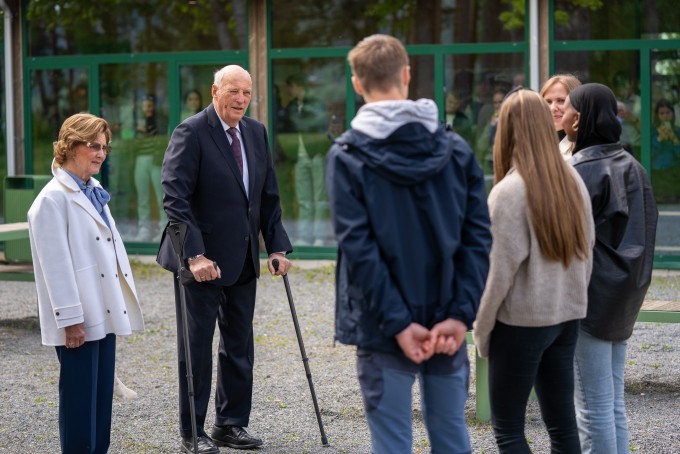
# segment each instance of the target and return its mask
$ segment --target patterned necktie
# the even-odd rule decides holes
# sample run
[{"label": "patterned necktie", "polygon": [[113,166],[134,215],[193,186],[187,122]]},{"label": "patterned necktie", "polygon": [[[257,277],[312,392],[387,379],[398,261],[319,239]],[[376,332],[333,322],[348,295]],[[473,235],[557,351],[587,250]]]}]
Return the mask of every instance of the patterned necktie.
[{"label": "patterned necktie", "polygon": [[231,136],[232,140],[232,145],[231,143],[233,153],[235,158],[238,165],[241,176],[243,176],[243,161],[242,156],[241,145],[236,132],[236,128],[227,128],[227,133]]}]

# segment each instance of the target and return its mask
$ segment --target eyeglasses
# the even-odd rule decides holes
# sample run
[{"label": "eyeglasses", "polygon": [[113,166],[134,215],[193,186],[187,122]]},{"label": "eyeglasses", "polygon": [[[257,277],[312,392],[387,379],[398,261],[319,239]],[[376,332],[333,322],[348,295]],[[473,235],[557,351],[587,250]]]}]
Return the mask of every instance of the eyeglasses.
[{"label": "eyeglasses", "polygon": [[87,147],[96,152],[104,151],[106,155],[110,154],[112,152],[112,148],[108,145],[103,145],[99,143],[89,143],[90,142],[86,143]]}]

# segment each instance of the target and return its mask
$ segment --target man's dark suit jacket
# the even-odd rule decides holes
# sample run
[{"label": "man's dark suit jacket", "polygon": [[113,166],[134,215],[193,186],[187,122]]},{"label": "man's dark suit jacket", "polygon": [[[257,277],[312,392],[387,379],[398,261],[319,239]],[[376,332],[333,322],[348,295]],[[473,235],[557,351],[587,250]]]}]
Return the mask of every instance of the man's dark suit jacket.
[{"label": "man's dark suit jacket", "polygon": [[[228,139],[212,103],[200,113],[184,121],[174,130],[164,157],[161,178],[164,195],[164,208],[170,221],[181,222],[187,225],[183,259],[204,253],[206,257],[217,262],[221,270],[221,278],[211,283],[225,286],[232,285],[240,276],[246,255],[250,253],[259,277],[259,232],[261,232],[268,252],[292,252],[292,246],[282,224],[279,192],[269,148],[266,128],[260,122],[244,117],[239,124],[249,172],[249,193],[248,197]],[[176,273],[178,262],[169,239],[164,234],[156,260],[162,267]]]}]

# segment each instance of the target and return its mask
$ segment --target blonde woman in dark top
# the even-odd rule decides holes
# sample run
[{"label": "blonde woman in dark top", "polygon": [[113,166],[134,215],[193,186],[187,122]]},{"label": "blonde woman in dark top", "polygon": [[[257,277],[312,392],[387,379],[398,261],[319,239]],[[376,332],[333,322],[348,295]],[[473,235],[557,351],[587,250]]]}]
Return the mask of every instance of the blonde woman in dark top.
[{"label": "blonde woman in dark top", "polygon": [[500,453],[530,453],[524,430],[526,407],[532,387],[536,389],[543,419],[550,435],[552,452],[580,453],[573,398],[574,392],[573,360],[580,320],[586,315],[588,283],[592,267],[592,250],[594,242],[594,228],[588,192],[578,175],[561,156],[549,109],[539,94],[530,90],[522,89],[507,96],[500,109],[494,148],[494,186],[488,199],[493,240],[490,257],[490,270],[473,330],[474,339],[480,355],[489,359],[489,382],[492,425]]}]

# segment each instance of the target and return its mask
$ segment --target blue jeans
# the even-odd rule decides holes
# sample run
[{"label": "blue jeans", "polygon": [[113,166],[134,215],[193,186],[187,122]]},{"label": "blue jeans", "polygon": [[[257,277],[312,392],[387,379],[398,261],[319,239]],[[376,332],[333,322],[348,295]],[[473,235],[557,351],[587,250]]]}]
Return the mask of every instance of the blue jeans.
[{"label": "blue jeans", "polygon": [[298,207],[298,240],[312,244],[315,241],[322,242],[325,238],[328,222],[328,203],[325,185],[325,158],[322,154],[312,158],[306,157],[299,157],[295,168],[295,184]]},{"label": "blue jeans", "polygon": [[544,327],[525,327],[511,326],[497,321],[491,335],[489,355],[489,388],[492,425],[500,453],[531,453],[525,435],[526,406],[532,387],[536,390],[542,416],[550,437],[552,453],[580,453],[578,433],[573,402],[574,384],[574,351],[579,331],[579,320],[575,320]]},{"label": "blue jeans", "polygon": [[454,454],[471,452],[470,443],[464,413],[469,383],[469,367],[466,344],[463,344],[454,356],[436,355],[418,366],[402,355],[357,349],[357,371],[372,443],[371,453],[377,454],[412,453],[412,388],[415,378],[419,377],[422,410],[430,441],[432,453]]},{"label": "blue jeans", "polygon": [[624,372],[626,352],[626,341],[615,342],[598,339],[581,330],[577,342],[574,365],[575,373],[575,401],[577,421],[582,452],[587,454],[591,453],[620,454],[629,452],[627,420],[624,401]]},{"label": "blue jeans", "polygon": [[151,207],[150,190],[153,186],[154,195],[159,213],[159,218],[158,225],[160,230],[164,229],[167,222],[167,217],[163,208],[163,194],[160,177],[161,167],[153,163],[153,156],[149,155],[140,155],[136,157],[135,163],[134,176],[135,188],[137,192],[137,203],[138,219],[140,227],[151,228],[150,217],[151,219]]}]

